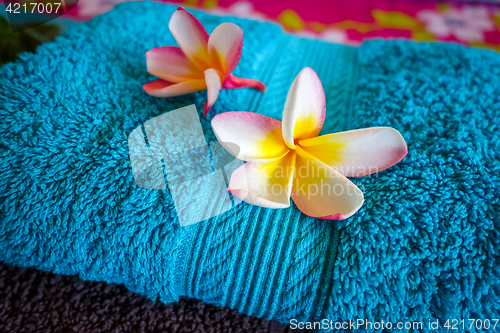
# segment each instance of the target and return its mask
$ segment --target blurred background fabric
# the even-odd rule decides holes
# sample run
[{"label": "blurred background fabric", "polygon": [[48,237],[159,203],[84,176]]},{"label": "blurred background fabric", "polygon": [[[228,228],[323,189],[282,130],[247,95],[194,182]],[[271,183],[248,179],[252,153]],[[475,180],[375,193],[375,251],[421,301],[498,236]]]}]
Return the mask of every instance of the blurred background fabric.
[{"label": "blurred background fabric", "polygon": [[[324,0],[293,1],[281,0],[176,0],[172,1],[162,0],[160,2],[174,3],[184,7],[201,9],[214,14],[235,16],[277,22],[286,30],[299,35],[318,38],[342,44],[359,45],[366,39],[380,38],[389,39],[404,39],[420,41],[436,41],[453,42],[476,47],[492,49],[500,51],[500,0],[466,1],[452,1],[440,2],[428,0],[338,0],[334,1]],[[76,7],[63,16],[64,20],[75,22],[85,21],[112,9],[116,3],[130,0],[80,0]]]}]

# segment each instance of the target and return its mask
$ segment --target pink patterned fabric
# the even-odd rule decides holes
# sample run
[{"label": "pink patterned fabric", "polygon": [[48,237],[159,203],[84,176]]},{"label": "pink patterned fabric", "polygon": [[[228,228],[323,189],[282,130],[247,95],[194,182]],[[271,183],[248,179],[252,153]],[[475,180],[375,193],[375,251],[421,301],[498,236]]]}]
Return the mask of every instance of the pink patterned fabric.
[{"label": "pink patterned fabric", "polygon": [[[402,0],[310,0],[304,1],[270,0],[182,0],[178,1],[163,1],[205,10],[213,13],[279,22],[286,30],[301,35],[315,37],[339,43],[359,45],[364,39],[377,38],[401,38],[419,41],[439,41],[454,42],[472,46],[500,50],[500,0],[480,3],[468,4],[457,2],[439,3],[432,1]],[[114,4],[128,0],[80,0],[76,8],[66,14],[77,20],[86,20],[113,8]]]}]

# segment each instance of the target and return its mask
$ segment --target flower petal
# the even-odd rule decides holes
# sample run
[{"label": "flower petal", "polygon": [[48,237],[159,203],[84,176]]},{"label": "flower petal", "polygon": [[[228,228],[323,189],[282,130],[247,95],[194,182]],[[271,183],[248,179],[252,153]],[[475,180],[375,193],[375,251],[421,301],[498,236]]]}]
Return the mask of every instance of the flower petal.
[{"label": "flower petal", "polygon": [[299,141],[298,144],[305,151],[326,164],[332,167],[345,176],[350,177],[363,176],[384,170],[392,166],[402,160],[407,155],[407,148],[405,140],[397,130],[387,127],[374,127],[372,128],[362,129],[336,133]]},{"label": "flower petal", "polygon": [[147,65],[147,69],[149,73],[167,81],[179,83],[188,79],[198,79],[203,80],[204,78],[203,73],[195,66],[191,62],[184,54],[179,47],[168,46],[166,47],[157,47],[146,52]]},{"label": "flower petal", "polygon": [[172,15],[169,24],[169,29],[184,53],[199,69],[203,71],[210,67],[209,64],[209,58],[207,46],[208,45],[209,35],[201,23],[190,13],[180,6]]},{"label": "flower petal", "polygon": [[301,149],[297,146],[296,153],[295,176],[293,182],[291,196],[294,202],[303,213],[309,216],[318,218],[339,219],[343,219],[353,215],[362,205],[364,201],[363,192],[347,178]]},{"label": "flower petal", "polygon": [[228,191],[245,202],[262,207],[273,208],[286,208],[290,206],[290,199],[291,183],[293,179],[294,168],[295,152],[290,152],[282,158],[265,164],[248,162],[234,171],[231,176]]},{"label": "flower petal", "polygon": [[[219,141],[231,154],[239,159],[256,163],[267,163],[278,159],[284,156],[289,150],[283,140],[281,133],[281,121],[256,113],[241,111],[230,111],[216,115],[212,121],[212,128]],[[234,145],[240,148],[235,152]],[[226,143],[234,144],[228,146]]]},{"label": "flower petal", "polygon": [[232,23],[223,23],[214,29],[208,40],[208,50],[213,60],[220,63],[220,69],[226,78],[231,73],[237,65],[241,57],[243,41],[243,32],[240,27]]},{"label": "flower petal", "polygon": [[293,82],[288,93],[283,114],[283,136],[286,144],[291,148],[295,148],[294,139],[304,139],[314,137],[318,135],[324,123],[326,106],[323,87],[320,80],[314,70],[309,67],[305,67],[297,76]]},{"label": "flower petal", "polygon": [[172,97],[179,96],[199,91],[206,89],[205,80],[190,80],[178,83],[171,82],[159,79],[155,81],[150,82],[143,85],[144,90],[150,95],[158,97]]},{"label": "flower petal", "polygon": [[261,92],[265,92],[266,91],[266,87],[264,83],[258,80],[252,79],[250,79],[240,78],[233,75],[229,75],[226,79],[223,84],[223,89],[230,89],[249,88],[253,88]]},{"label": "flower petal", "polygon": [[217,99],[222,84],[220,75],[216,69],[210,68],[204,72],[207,90],[207,100],[204,106],[204,116],[206,116],[208,112],[211,108]]}]

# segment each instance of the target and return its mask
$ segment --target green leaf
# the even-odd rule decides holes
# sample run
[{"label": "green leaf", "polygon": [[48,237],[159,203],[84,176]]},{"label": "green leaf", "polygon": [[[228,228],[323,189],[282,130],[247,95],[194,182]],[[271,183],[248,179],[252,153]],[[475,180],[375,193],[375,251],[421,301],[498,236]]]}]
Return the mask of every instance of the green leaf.
[{"label": "green leaf", "polygon": [[19,53],[27,51],[30,52],[34,52],[37,46],[43,43],[51,41],[62,32],[58,25],[45,23],[32,28],[15,33],[13,33],[9,22],[4,17],[0,16],[0,65],[16,60]]},{"label": "green leaf", "polygon": [[413,32],[412,36],[415,41],[424,42],[436,41],[436,37],[427,31],[425,30],[418,30]]},{"label": "green leaf", "polygon": [[420,23],[412,17],[403,13],[399,12],[387,12],[374,9],[376,10],[372,10],[372,15],[378,24],[382,26],[387,28],[406,29],[417,29],[421,27]]}]

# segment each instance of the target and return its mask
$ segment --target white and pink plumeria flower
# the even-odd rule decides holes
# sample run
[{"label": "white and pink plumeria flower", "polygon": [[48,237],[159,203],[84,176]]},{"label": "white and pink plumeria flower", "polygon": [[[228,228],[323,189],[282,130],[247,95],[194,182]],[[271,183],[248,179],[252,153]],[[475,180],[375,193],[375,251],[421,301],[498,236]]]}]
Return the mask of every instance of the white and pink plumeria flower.
[{"label": "white and pink plumeria flower", "polygon": [[323,126],[326,108],[325,97],[321,82],[314,70],[306,67],[295,78],[288,93],[281,121],[256,113],[240,111],[226,112],[215,116],[212,121],[212,127],[220,143],[235,157],[248,162],[232,173],[228,188],[232,194],[248,203],[269,208],[285,208],[290,206],[290,196],[299,209],[308,216],[327,219],[344,219],[350,217],[362,206],[364,199],[362,191],[347,178],[366,175],[386,169],[401,161],[407,155],[407,147],[404,139],[397,130],[387,127],[374,127],[318,136]]},{"label": "white and pink plumeria flower", "polygon": [[180,47],[170,46],[154,48],[146,53],[148,72],[161,79],[147,83],[143,87],[148,94],[158,97],[174,97],[207,89],[207,100],[204,106],[204,112],[205,116],[215,102],[221,89],[231,89],[251,87],[263,92],[266,90],[266,86],[258,80],[239,78],[231,74],[237,65],[241,57],[243,41],[243,32],[238,26],[232,23],[224,23],[215,28],[210,37],[200,22],[190,13],[182,8],[178,8],[173,14],[169,23],[169,29]]}]

